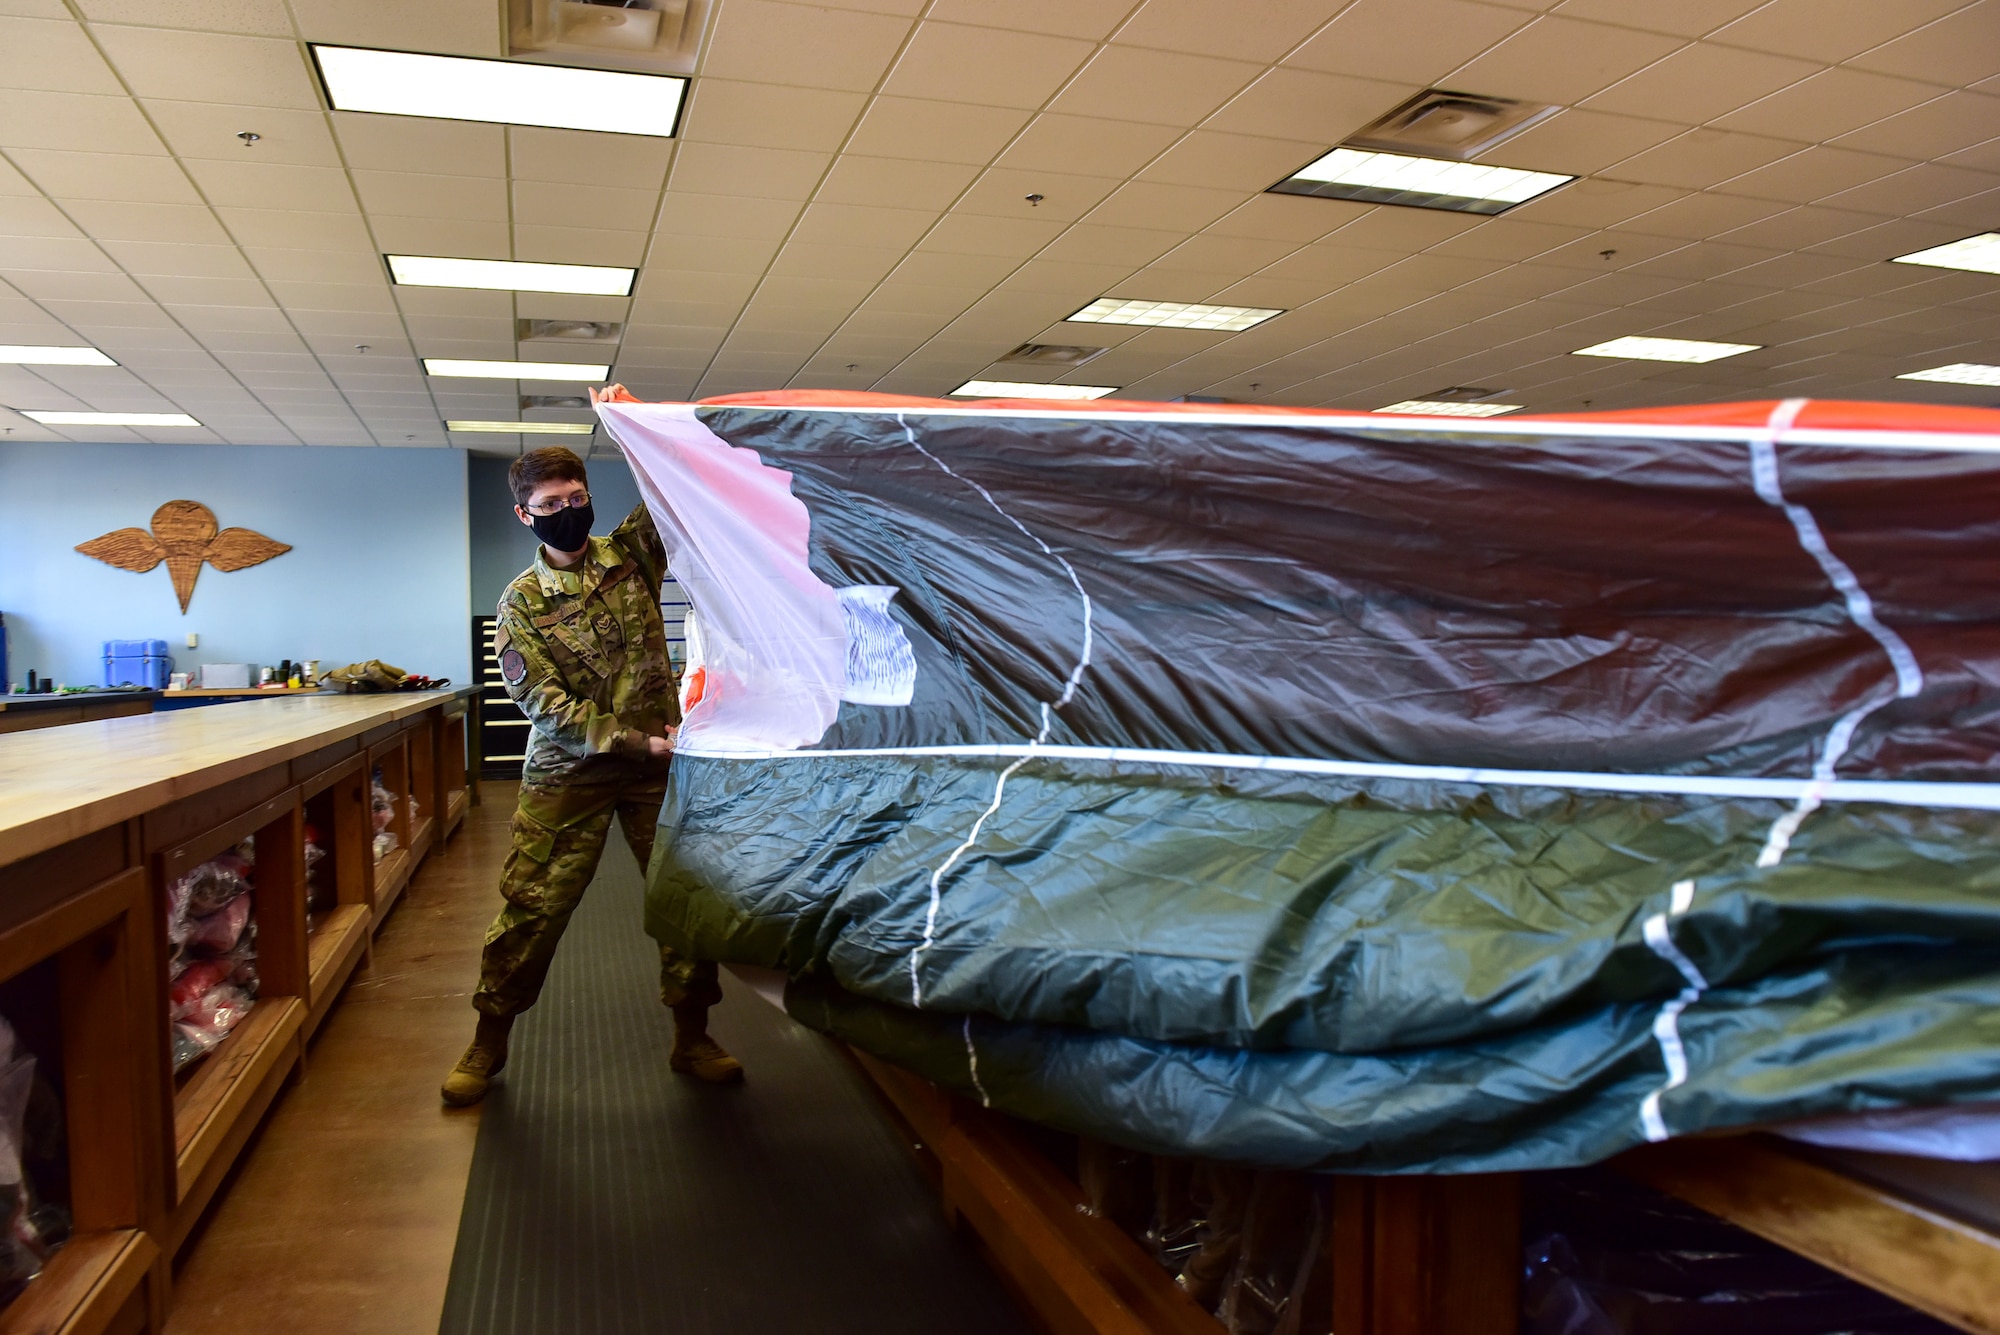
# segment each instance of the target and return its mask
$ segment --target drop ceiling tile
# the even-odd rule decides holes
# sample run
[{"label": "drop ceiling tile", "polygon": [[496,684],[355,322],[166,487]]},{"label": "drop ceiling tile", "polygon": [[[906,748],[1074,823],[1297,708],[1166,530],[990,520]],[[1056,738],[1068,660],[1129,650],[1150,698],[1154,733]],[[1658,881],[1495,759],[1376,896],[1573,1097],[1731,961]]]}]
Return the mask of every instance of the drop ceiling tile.
[{"label": "drop ceiling tile", "polygon": [[659,204],[659,191],[604,185],[586,185],[518,181],[513,184],[513,219],[518,223],[558,226],[586,226],[614,230],[651,231]]},{"label": "drop ceiling tile", "polygon": [[1064,229],[1061,220],[1029,217],[1008,218],[954,213],[945,216],[924,240],[923,249],[934,252],[1003,256],[1026,258],[1054,240]]},{"label": "drop ceiling tile", "polygon": [[841,154],[813,198],[819,202],[940,210],[951,206],[978,173],[976,168],[966,164],[925,162]]},{"label": "drop ceiling tile", "polygon": [[[230,160],[265,161],[338,168],[342,160],[319,112],[240,106],[223,103],[202,103],[153,100],[142,104],[175,155],[185,158],[221,158]],[[261,137],[248,147],[236,136],[245,130]]]},{"label": "drop ceiling tile", "polygon": [[770,273],[804,277],[879,280],[893,270],[908,252],[904,248],[861,245],[844,245],[793,240],[787,244],[770,265]]},{"label": "drop ceiling tile", "polygon": [[1327,243],[1369,249],[1389,250],[1406,254],[1423,249],[1481,226],[1487,220],[1481,216],[1438,210],[1384,207],[1363,214],[1342,226],[1326,238]]},{"label": "drop ceiling tile", "polygon": [[1977,228],[1989,228],[1993,219],[2000,214],[2000,189],[1991,189],[1983,193],[1966,196],[1920,211],[1916,216],[1928,220],[1957,224],[1969,232]]},{"label": "drop ceiling tile", "polygon": [[675,142],[637,136],[521,126],[512,126],[506,132],[512,175],[518,180],[557,181],[584,184],[617,183],[628,187],[657,190],[674,158]]},{"label": "drop ceiling tile", "polygon": [[79,238],[84,234],[53,204],[37,195],[0,196],[0,237],[38,237]]},{"label": "drop ceiling tile", "polygon": [[[1022,265],[999,284],[996,290],[1030,291],[1063,296],[1079,308],[1132,276],[1135,271],[1132,265],[1081,263],[1036,258]],[[973,299],[967,299],[960,303],[960,309],[969,308]]]},{"label": "drop ceiling tile", "polygon": [[892,96],[1030,109],[1042,106],[1093,53],[1089,42],[1032,33],[925,20],[907,44],[881,91]]},{"label": "drop ceiling tile", "polygon": [[300,36],[312,41],[471,56],[504,57],[502,32],[493,5],[482,0],[432,0],[417,6],[403,0],[291,0]]},{"label": "drop ceiling tile", "polygon": [[[644,271],[641,285],[646,291],[631,304],[630,319],[633,323],[656,322],[664,317],[650,312],[653,302],[661,293],[675,301],[717,302],[739,305],[755,290],[758,279],[755,275],[700,272],[667,267],[674,256],[668,254]],[[524,316],[532,313],[517,300],[517,307]]]},{"label": "drop ceiling tile", "polygon": [[721,9],[707,37],[701,70],[704,76],[808,87],[872,91],[912,27],[908,18],[761,0],[730,0]]},{"label": "drop ceiling tile", "polygon": [[693,86],[691,102],[683,120],[682,139],[689,141],[828,152],[840,147],[867,101],[863,94],[704,78]]},{"label": "drop ceiling tile", "polygon": [[14,163],[51,197],[57,200],[102,200],[199,205],[203,201],[175,159],[165,157],[19,148],[11,153]]},{"label": "drop ceiling tile", "polygon": [[[1066,175],[1053,172],[996,168],[986,171],[954,206],[953,213],[1025,218],[1039,222],[1072,222],[1091,210],[1122,184],[1120,178]],[[1033,204],[1026,197],[1034,193],[1044,197]]]},{"label": "drop ceiling tile", "polygon": [[[655,249],[664,248],[664,260],[677,269],[707,270],[721,273],[760,274],[767,269],[777,250],[777,243],[771,239],[739,237],[669,236],[662,235],[655,238]],[[646,293],[645,274],[641,274],[639,291]]]},{"label": "drop ceiling tile", "polygon": [[812,243],[846,246],[880,247],[906,250],[925,234],[940,216],[934,211],[885,208],[873,206],[814,202],[805,211],[791,237],[791,244]]},{"label": "drop ceiling tile", "polygon": [[93,201],[67,201],[63,209],[88,234],[100,240],[164,241],[197,244],[225,244],[231,240],[214,215],[206,206]]},{"label": "drop ceiling tile", "polygon": [[1880,119],[1911,109],[1938,96],[1934,85],[1853,69],[1828,69],[1714,121],[1717,128],[1815,141],[1830,139]]},{"label": "drop ceiling tile", "polygon": [[1805,143],[1705,128],[1692,130],[1674,140],[1618,164],[1617,176],[1638,183],[1694,189],[1710,188],[1803,150]]},{"label": "drop ceiling tile", "polygon": [[1508,212],[1509,218],[1591,227],[1610,226],[1649,212],[1681,197],[1686,192],[1672,187],[1598,178],[1586,179]]},{"label": "drop ceiling tile", "polygon": [[1677,37],[1545,15],[1447,76],[1448,86],[1469,91],[1567,105],[1577,103],[1680,49],[1685,43]]},{"label": "drop ceiling tile", "polygon": [[508,175],[507,128],[489,124],[378,114],[331,112],[325,117],[337,135],[341,154],[347,167],[376,171],[503,178]]},{"label": "drop ceiling tile", "polygon": [[1365,249],[1322,242],[1301,249],[1263,269],[1256,277],[1283,282],[1319,285],[1322,293],[1379,272],[1398,262],[1399,257],[1395,252]]},{"label": "drop ceiling tile", "polygon": [[2,158],[0,158],[0,196],[29,195],[36,195],[40,193],[37,188]]},{"label": "drop ceiling tile", "polygon": [[[93,241],[72,237],[20,237],[9,239],[4,249],[0,251],[0,273],[39,271],[115,274],[118,266]],[[10,276],[9,280],[19,289],[23,285]]]},{"label": "drop ceiling tile", "polygon": [[121,76],[137,97],[316,110],[320,100],[302,48],[293,40],[96,23],[91,30]]},{"label": "drop ceiling tile", "polygon": [[1359,202],[1312,198],[1261,192],[1203,230],[1212,234],[1295,241],[1301,244],[1318,239],[1378,206]]},{"label": "drop ceiling tile", "polygon": [[154,27],[186,28],[277,37],[291,37],[292,25],[282,0],[77,0],[76,8],[86,20],[103,23],[128,23]]},{"label": "drop ceiling tile", "polygon": [[1718,238],[1734,243],[1771,246],[1787,250],[1820,247],[1874,227],[1881,221],[1870,215],[1815,206],[1791,209],[1767,219],[1729,231]]},{"label": "drop ceiling tile", "polygon": [[921,254],[911,257],[902,264],[891,278],[876,289],[864,304],[862,312],[950,318],[960,314],[991,287],[991,283],[951,284],[923,281],[933,268],[941,270],[935,277],[951,278],[955,271],[936,264],[941,259],[955,260],[962,257],[925,256]]},{"label": "drop ceiling tile", "polygon": [[499,179],[482,177],[359,170],[350,173],[364,210],[402,216],[434,217],[479,221],[502,222],[510,219],[506,183]]},{"label": "drop ceiling tile", "polygon": [[1842,190],[1874,181],[1912,165],[1908,160],[1818,146],[1715,186],[1716,191],[1801,203],[1810,202]]},{"label": "drop ceiling tile", "polygon": [[1054,113],[1106,119],[1121,119],[1183,127],[1194,126],[1207,118],[1263,72],[1262,66],[1248,62],[1114,45],[1101,48],[1048,106]]},{"label": "drop ceiling tile", "polygon": [[1839,137],[1835,142],[1841,147],[1922,160],[1940,158],[1988,142],[2000,131],[2000,98],[1964,91],[1952,91],[1929,102]]},{"label": "drop ceiling tile", "polygon": [[1481,157],[1488,164],[1582,176],[1605,171],[1624,159],[1668,141],[1688,128],[1685,124],[1571,108],[1515,136]]},{"label": "drop ceiling tile", "polygon": [[1186,231],[1084,222],[1070,226],[1038,253],[1037,258],[1082,263],[1126,264],[1136,267],[1149,263],[1186,239]]},{"label": "drop ceiling tile", "polygon": [[[873,99],[844,152],[894,158],[981,165],[993,159],[1028,121],[1028,113],[1020,110],[884,96]],[[682,147],[683,160],[692,146]]]},{"label": "drop ceiling tile", "polygon": [[1852,271],[1858,266],[1853,259],[1834,255],[1800,252],[1781,256],[1731,274],[1731,282],[1787,290],[1804,287],[1819,281],[1833,279]]},{"label": "drop ceiling tile", "polygon": [[[1927,24],[1964,4],[1964,0],[1901,0],[1889,5],[1870,0],[1776,0],[1711,35],[1713,41],[1832,63],[1844,61]],[[1934,58],[1925,62],[1926,70],[1888,70],[1941,83]],[[1975,78],[1991,72],[1990,62],[1983,62]],[[2000,32],[1986,34],[1990,43]]]},{"label": "drop ceiling tile", "polygon": [[1203,124],[1206,129],[1285,139],[1335,144],[1421,90],[1419,85],[1394,83],[1280,67],[1265,74]]},{"label": "drop ceiling tile", "polygon": [[168,275],[197,278],[204,277],[238,280],[254,280],[254,273],[237,248],[227,245],[208,245],[161,242],[112,241],[103,244],[103,249],[128,273],[135,275]]},{"label": "drop ceiling tile", "polygon": [[1102,226],[1175,229],[1184,233],[1198,231],[1232,211],[1244,199],[1243,191],[1214,189],[1133,180],[1120,188],[1086,216],[1089,223]]},{"label": "drop ceiling tile", "polygon": [[1791,86],[1817,73],[1820,67],[1809,61],[1703,43],[1685,46],[1648,68],[1587,99],[1588,108],[1696,125],[1733,111],[1747,103]]},{"label": "drop ceiling tile", "polygon": [[1251,194],[1260,193],[1320,156],[1325,150],[1324,143],[1229,134],[1210,130],[1197,130],[1179,142],[1141,172],[1140,180],[1235,189]]},{"label": "drop ceiling tile", "polygon": [[1420,84],[1432,84],[1530,22],[1530,16],[1514,10],[1463,0],[1361,0],[1344,8],[1326,27],[1284,61],[1288,67]]},{"label": "drop ceiling tile", "polygon": [[354,209],[354,196],[346,173],[335,169],[256,162],[252,160],[191,160],[183,164],[210,203],[221,208],[240,208],[264,211],[312,211],[338,213]]},{"label": "drop ceiling tile", "polygon": [[388,279],[381,256],[372,252],[312,250],[263,247],[246,248],[246,254],[261,276],[270,280],[351,283],[372,286],[386,285]]},{"label": "drop ceiling tile", "polygon": [[1988,173],[1971,171],[1934,164],[1921,164],[1863,186],[1837,193],[1821,201],[1832,207],[1852,209],[1894,217],[1907,216],[1983,193],[2000,184],[2000,178]]},{"label": "drop ceiling tile", "polygon": [[44,304],[57,301],[145,303],[151,299],[131,278],[119,273],[66,271],[57,269],[35,270],[14,267],[19,260],[10,244],[6,267],[0,270],[10,284],[25,295]]},{"label": "drop ceiling tile", "polygon": [[686,191],[690,193],[801,200],[810,196],[833,159],[830,153],[684,142],[679,145],[668,182],[670,191]]},{"label": "drop ceiling tile", "polygon": [[410,287],[390,288],[396,306],[407,316],[443,316],[489,318],[497,321],[495,328],[504,332],[510,330],[514,311],[512,293],[478,290]]},{"label": "drop ceiling tile", "polygon": [[1591,229],[1506,218],[1489,221],[1434,242],[1428,249],[1433,253],[1492,260],[1526,260],[1594,234]]},{"label": "drop ceiling tile", "polygon": [[1628,219],[1620,225],[1625,229],[1649,234],[1697,240],[1719,235],[1785,212],[1788,207],[1781,202],[1712,193],[1688,193],[1673,196],[1657,207]]},{"label": "drop ceiling tile", "polygon": [[644,263],[650,239],[647,232],[521,224],[514,225],[514,258],[524,261],[638,267]]},{"label": "drop ceiling tile", "polygon": [[268,283],[269,290],[286,309],[301,309],[387,312],[395,309],[386,284],[370,285],[272,280]]},{"label": "drop ceiling tile", "polygon": [[1671,5],[1660,5],[1651,0],[1564,0],[1552,10],[1559,17],[1591,20],[1692,38],[1699,37],[1769,2],[1765,0],[1683,0]]},{"label": "drop ceiling tile", "polygon": [[1221,277],[1218,287],[1256,273],[1298,249],[1292,242],[1232,237],[1198,235],[1153,261],[1149,271],[1173,270],[1217,275]]},{"label": "drop ceiling tile", "polygon": [[401,344],[403,329],[400,316],[353,312],[302,311],[292,313],[292,320],[300,332],[312,339],[329,339],[350,347],[354,341],[368,342],[385,356],[407,351]]},{"label": "drop ceiling tile", "polygon": [[0,16],[0,82],[10,88],[122,96],[124,90],[81,27],[67,17],[47,18]]},{"label": "drop ceiling tile", "polygon": [[41,305],[54,317],[64,322],[86,339],[92,338],[92,331],[107,328],[153,328],[170,326],[173,322],[168,313],[152,301],[107,301],[54,299],[42,298]]},{"label": "drop ceiling tile", "polygon": [[1219,56],[1265,63],[1276,61],[1323,25],[1331,7],[1323,0],[1242,0],[1224,7],[1201,0],[1147,0],[1136,14],[1119,28],[1112,38],[1117,44]]},{"label": "drop ceiling tile", "polygon": [[[278,246],[308,250],[371,250],[368,230],[350,202],[349,210],[327,214],[282,208],[217,208],[213,211],[239,243],[245,246]],[[253,190],[243,190],[243,198],[257,198]]]},{"label": "drop ceiling tile", "polygon": [[802,212],[801,204],[791,199],[767,199],[691,193],[670,190],[660,210],[657,232],[667,247],[673,244],[670,238],[682,236],[714,236],[779,241],[791,230]]},{"label": "drop ceiling tile", "polygon": [[0,146],[112,153],[163,155],[168,152],[130,98],[0,88]]},{"label": "drop ceiling tile", "polygon": [[[1686,282],[1696,282],[1723,277],[1779,257],[1783,253],[1769,248],[1713,242],[1703,242],[1686,246],[1631,264],[1630,271],[1649,277],[1674,279]],[[1626,256],[1622,253],[1617,258],[1624,262]]]},{"label": "drop ceiling tile", "polygon": [[1176,127],[1123,120],[1050,114],[1036,116],[1003,151],[995,165],[1018,170],[1051,171],[1088,176],[1110,176],[1122,179],[1138,171],[1181,137],[1183,132]]},{"label": "drop ceiling tile", "polygon": [[367,223],[374,236],[373,252],[430,256],[507,258],[512,250],[512,230],[506,222],[371,214]]}]

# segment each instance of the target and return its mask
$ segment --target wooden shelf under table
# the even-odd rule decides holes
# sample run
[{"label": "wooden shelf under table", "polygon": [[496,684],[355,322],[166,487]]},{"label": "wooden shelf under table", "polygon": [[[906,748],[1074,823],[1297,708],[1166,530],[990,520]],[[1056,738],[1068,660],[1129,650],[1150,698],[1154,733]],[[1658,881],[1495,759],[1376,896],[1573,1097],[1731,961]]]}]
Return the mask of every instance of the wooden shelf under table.
[{"label": "wooden shelf under table", "polygon": [[443,828],[447,837],[462,821],[469,805],[468,790],[463,787],[449,790],[446,800]]},{"label": "wooden shelf under table", "polygon": [[308,1037],[317,1028],[365,949],[372,924],[372,915],[365,904],[342,904],[325,914],[308,939],[309,971],[308,1015],[305,1026]]},{"label": "wooden shelf under table", "polygon": [[156,1244],[140,1229],[86,1232],[72,1238],[13,1302],[0,1311],[0,1335],[121,1335],[142,1330],[147,1322],[142,1282],[159,1254]]},{"label": "wooden shelf under table", "polygon": [[273,1074],[281,1072],[296,1055],[298,1036],[305,1008],[298,997],[262,998],[216,1049],[207,1055],[175,1096],[174,1119],[177,1168],[177,1203],[188,1204],[195,1185],[224,1147],[245,1139],[269,1100],[263,1096]]},{"label": "wooden shelf under table", "polygon": [[374,870],[375,899],[374,920],[377,925],[384,920],[409,879],[413,865],[409,850],[399,846],[375,862]]}]

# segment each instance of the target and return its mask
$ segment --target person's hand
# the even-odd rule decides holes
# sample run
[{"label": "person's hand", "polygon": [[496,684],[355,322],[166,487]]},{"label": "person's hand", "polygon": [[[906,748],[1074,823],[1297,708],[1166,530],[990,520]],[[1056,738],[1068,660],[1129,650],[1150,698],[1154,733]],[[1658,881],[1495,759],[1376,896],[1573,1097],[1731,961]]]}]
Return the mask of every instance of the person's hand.
[{"label": "person's hand", "polygon": [[661,759],[671,756],[675,749],[677,740],[677,729],[670,726],[667,731],[667,735],[663,737],[647,737],[647,756],[652,759]]},{"label": "person's hand", "polygon": [[593,387],[588,390],[591,404],[621,402],[642,402],[621,384],[615,383],[606,387],[601,391]]}]

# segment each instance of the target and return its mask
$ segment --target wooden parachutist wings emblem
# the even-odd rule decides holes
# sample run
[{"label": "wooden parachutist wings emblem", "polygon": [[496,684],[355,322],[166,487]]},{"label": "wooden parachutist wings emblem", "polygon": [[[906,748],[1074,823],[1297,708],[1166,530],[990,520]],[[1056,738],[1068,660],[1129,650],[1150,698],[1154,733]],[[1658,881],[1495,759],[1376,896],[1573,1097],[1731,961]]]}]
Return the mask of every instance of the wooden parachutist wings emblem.
[{"label": "wooden parachutist wings emblem", "polygon": [[290,546],[243,527],[218,530],[216,518],[206,506],[187,500],[173,500],[159,507],[152,516],[150,532],[137,528],[119,529],[77,546],[75,550],[119,568],[144,574],[165,561],[182,611],[185,615],[203,562],[225,572],[249,568],[291,550]]}]

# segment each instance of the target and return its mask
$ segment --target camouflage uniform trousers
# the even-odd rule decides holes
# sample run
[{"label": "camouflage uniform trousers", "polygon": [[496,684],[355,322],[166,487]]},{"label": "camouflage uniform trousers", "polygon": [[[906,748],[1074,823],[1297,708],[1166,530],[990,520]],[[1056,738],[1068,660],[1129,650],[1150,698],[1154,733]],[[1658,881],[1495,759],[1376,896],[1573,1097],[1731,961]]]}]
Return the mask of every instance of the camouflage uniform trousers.
[{"label": "camouflage uniform trousers", "polygon": [[[642,870],[649,864],[665,779],[644,779],[624,784],[523,785],[512,827],[512,847],[504,866],[501,889],[507,901],[487,933],[474,1007],[485,1014],[503,1018],[531,1008],[541,992],[558,944],[597,869],[614,813]],[[721,1000],[715,962],[685,959],[670,947],[661,946],[660,997],[667,1006],[711,1007]]]}]

